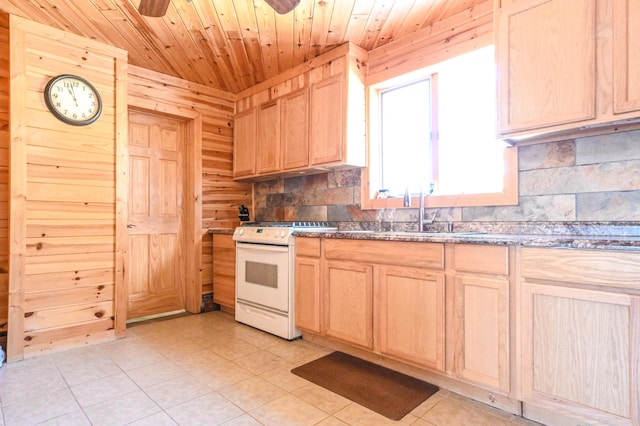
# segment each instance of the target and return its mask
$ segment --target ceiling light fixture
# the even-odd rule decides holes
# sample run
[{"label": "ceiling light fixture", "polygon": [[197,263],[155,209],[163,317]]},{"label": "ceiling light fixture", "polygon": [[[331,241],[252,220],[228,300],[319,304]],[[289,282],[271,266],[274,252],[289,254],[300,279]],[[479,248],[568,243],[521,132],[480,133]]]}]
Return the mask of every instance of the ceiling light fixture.
[{"label": "ceiling light fixture", "polygon": [[265,0],[265,2],[275,10],[279,14],[285,14],[291,11],[299,4],[300,0]]},{"label": "ceiling light fixture", "polygon": [[138,9],[139,13],[144,16],[153,17],[161,17],[165,15],[169,5],[170,0],[141,0]]}]

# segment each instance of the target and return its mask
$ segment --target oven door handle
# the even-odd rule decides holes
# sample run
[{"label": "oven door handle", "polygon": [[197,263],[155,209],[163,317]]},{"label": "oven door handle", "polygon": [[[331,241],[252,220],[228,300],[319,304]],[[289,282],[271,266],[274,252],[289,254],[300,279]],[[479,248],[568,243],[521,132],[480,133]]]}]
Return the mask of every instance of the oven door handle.
[{"label": "oven door handle", "polygon": [[236,242],[236,248],[239,249],[249,251],[266,252],[264,251],[283,253],[288,252],[290,246],[285,246],[265,244],[246,243]]}]

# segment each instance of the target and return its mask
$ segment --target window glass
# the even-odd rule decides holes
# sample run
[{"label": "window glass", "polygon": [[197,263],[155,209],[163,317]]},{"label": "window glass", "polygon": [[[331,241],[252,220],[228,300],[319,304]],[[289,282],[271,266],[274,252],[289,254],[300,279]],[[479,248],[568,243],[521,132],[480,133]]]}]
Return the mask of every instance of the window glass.
[{"label": "window glass", "polygon": [[380,151],[381,171],[381,187],[388,190],[391,195],[398,195],[403,194],[407,185],[414,185],[420,183],[428,184],[431,180],[431,141],[430,137],[431,129],[430,117],[431,113],[430,78],[392,88],[381,92],[380,96],[381,112],[381,147]]},{"label": "window glass", "polygon": [[517,204],[517,148],[511,148],[496,138],[497,113],[496,100],[496,68],[492,45],[434,65],[422,70],[370,87],[370,121],[371,125],[369,175],[365,193],[370,199],[362,201],[365,208],[396,206],[392,201],[373,203],[380,189],[387,189],[391,198],[401,197],[407,188],[414,198],[422,187],[427,194],[433,186],[434,191],[428,204],[432,206],[493,205]]},{"label": "window glass", "polygon": [[496,72],[492,46],[457,57],[438,65],[438,94],[439,170],[437,194],[456,194],[497,192],[502,191],[504,168],[503,152],[505,145],[496,139],[496,90],[495,86]]}]

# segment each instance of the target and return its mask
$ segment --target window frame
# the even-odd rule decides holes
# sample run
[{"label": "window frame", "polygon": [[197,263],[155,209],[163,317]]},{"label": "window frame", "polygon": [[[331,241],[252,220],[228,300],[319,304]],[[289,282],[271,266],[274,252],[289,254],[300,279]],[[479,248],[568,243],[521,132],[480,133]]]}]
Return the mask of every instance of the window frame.
[{"label": "window frame", "polygon": [[[376,84],[372,84],[367,87],[366,94],[368,132],[367,140],[368,166],[362,169],[361,184],[361,210],[367,210],[397,208],[417,208],[419,204],[419,194],[412,194],[410,207],[403,206],[403,197],[380,199],[376,199],[377,185],[378,179],[371,179],[375,176],[380,176],[381,165],[379,161],[373,161],[372,156],[380,152],[380,93],[391,88],[406,84],[428,76],[432,79],[431,86],[433,103],[432,112],[432,159],[438,159],[437,80],[437,72],[430,73],[425,69],[420,70],[401,75]],[[504,166],[503,187],[502,192],[468,194],[432,195],[425,197],[425,208],[492,206],[517,205],[519,200],[518,185],[518,148],[505,143],[503,162]],[[437,160],[432,165],[432,175],[437,178],[439,165]],[[460,54],[470,53],[473,49]]]}]

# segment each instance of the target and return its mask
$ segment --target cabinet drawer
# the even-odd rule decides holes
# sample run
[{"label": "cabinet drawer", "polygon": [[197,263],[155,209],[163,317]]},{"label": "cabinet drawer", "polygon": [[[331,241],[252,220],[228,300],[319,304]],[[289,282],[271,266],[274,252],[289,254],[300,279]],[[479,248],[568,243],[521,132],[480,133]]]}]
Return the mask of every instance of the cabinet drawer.
[{"label": "cabinet drawer", "polygon": [[578,283],[609,287],[618,287],[630,289],[640,289],[640,253],[602,250],[539,249],[533,248],[523,248],[521,259],[521,273],[523,277],[536,279]]},{"label": "cabinet drawer", "polygon": [[508,254],[508,248],[503,246],[478,245],[462,244],[456,244],[454,247],[454,269],[457,271],[483,273],[499,275],[508,275],[509,271]]},{"label": "cabinet drawer", "polygon": [[444,245],[439,243],[402,242],[390,241],[349,240],[326,239],[323,244],[325,258],[379,264],[385,264],[409,266],[434,269],[444,269]]},{"label": "cabinet drawer", "polygon": [[320,257],[320,238],[296,238],[295,243],[295,252],[297,256]]}]

